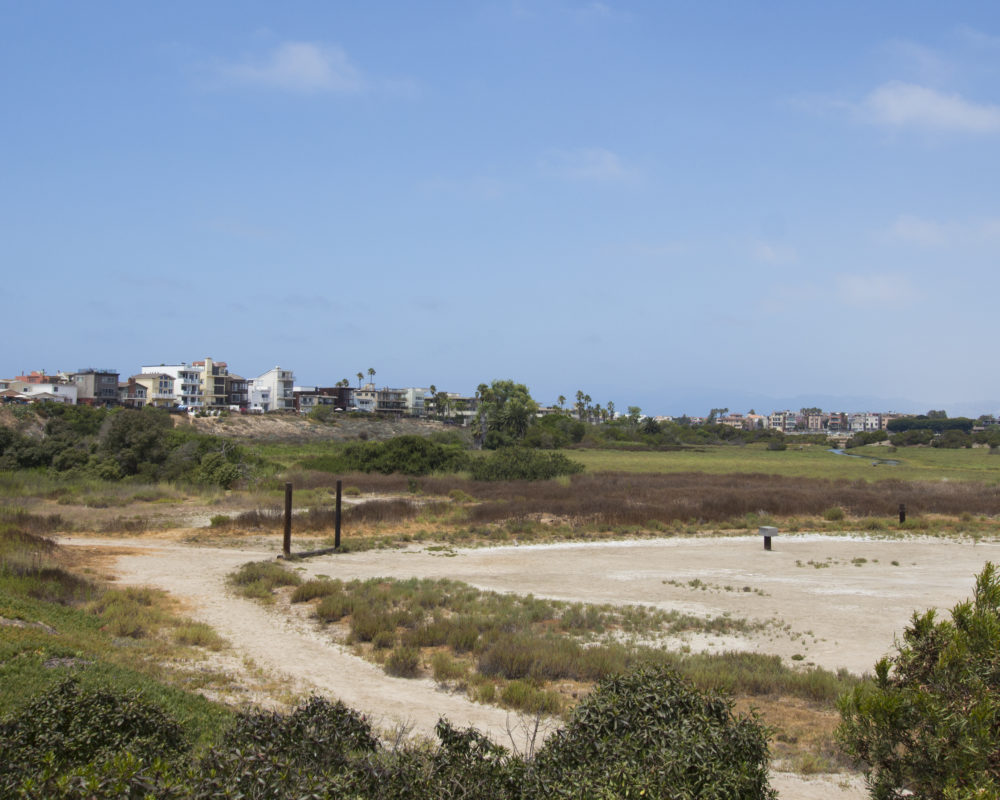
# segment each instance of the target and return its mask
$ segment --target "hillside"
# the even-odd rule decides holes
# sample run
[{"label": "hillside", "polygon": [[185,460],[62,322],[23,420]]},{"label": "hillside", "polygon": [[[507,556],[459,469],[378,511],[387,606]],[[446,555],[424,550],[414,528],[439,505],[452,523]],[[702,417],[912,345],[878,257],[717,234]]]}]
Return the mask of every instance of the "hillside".
[{"label": "hillside", "polygon": [[[171,416],[176,427],[187,426],[199,432],[240,440],[251,440],[262,442],[304,443],[322,441],[383,440],[404,434],[427,435],[439,431],[461,431],[462,429],[436,421],[407,418],[391,419],[346,416],[329,423],[319,422],[294,414],[283,414],[261,415],[232,415],[221,417],[194,418],[179,414]],[[27,406],[0,407],[0,426],[12,429],[24,434],[39,437],[44,435],[44,422]]]},{"label": "hillside", "polygon": [[229,438],[288,443],[325,441],[382,440],[405,434],[428,435],[436,431],[461,430],[436,421],[407,418],[398,419],[364,418],[346,416],[331,423],[317,422],[294,414],[270,414],[266,415],[232,415],[220,418],[212,417],[196,418],[176,417],[175,425],[190,425],[200,432]]}]

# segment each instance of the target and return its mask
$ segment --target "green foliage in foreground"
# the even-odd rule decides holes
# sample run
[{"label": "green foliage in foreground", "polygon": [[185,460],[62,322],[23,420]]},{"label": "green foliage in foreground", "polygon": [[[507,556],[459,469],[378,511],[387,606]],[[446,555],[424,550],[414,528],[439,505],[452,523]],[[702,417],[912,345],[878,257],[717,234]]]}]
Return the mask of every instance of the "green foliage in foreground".
[{"label": "green foliage in foreground", "polygon": [[473,729],[458,730],[444,720],[437,725],[437,745],[403,743],[389,748],[376,737],[365,718],[342,705],[314,697],[288,715],[259,711],[240,713],[233,726],[198,758],[192,758],[180,727],[161,710],[130,694],[88,692],[66,682],[0,722],[0,758],[7,767],[0,782],[4,796],[63,798],[157,797],[162,798],[345,798],[382,800],[431,797],[476,800],[532,800],[544,798],[733,798],[767,800],[776,797],[767,784],[768,752],[765,730],[755,716],[736,716],[728,699],[699,693],[667,670],[648,669],[604,681],[576,710],[570,722],[533,755],[509,752]]},{"label": "green foliage in foreground", "polygon": [[1000,575],[990,562],[976,579],[974,598],[954,606],[950,620],[937,620],[933,610],[913,616],[895,655],[881,659],[875,666],[875,678],[858,686],[841,700],[842,722],[837,734],[846,752],[864,765],[872,797],[878,800],[893,800],[907,796],[945,800],[1000,797]]}]

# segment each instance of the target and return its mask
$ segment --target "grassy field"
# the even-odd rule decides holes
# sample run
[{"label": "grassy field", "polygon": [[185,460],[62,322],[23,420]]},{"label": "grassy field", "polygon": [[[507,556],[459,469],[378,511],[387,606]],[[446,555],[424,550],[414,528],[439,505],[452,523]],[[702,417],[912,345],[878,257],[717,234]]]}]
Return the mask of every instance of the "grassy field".
[{"label": "grassy field", "polygon": [[[890,452],[888,447],[870,446],[850,450],[862,458],[834,454],[823,446],[805,445],[800,448],[792,444],[786,451],[768,451],[765,445],[709,446],[697,449],[661,452],[655,451],[628,452],[605,450],[575,450],[568,453],[570,457],[584,464],[588,472],[628,472],[651,473],[700,472],[712,474],[757,473],[799,477],[873,481],[892,480],[915,481],[972,481],[988,483],[1000,483],[1000,456],[991,455],[987,448],[951,449],[924,447],[909,447]],[[895,459],[899,465],[882,464],[871,466],[876,459]]]},{"label": "grassy field", "polygon": [[[785,451],[769,451],[764,444],[734,445],[708,445],[672,451],[645,451],[576,449],[563,451],[570,458],[583,464],[588,472],[666,473],[701,472],[712,474],[756,473],[813,478],[874,481],[892,480],[915,481],[949,480],[1000,483],[1000,456],[991,455],[988,448],[956,449],[925,447],[900,447],[893,452],[885,446],[868,446],[849,450],[856,457],[834,454],[825,445],[798,445],[792,440]],[[251,445],[254,453],[281,470],[291,469],[304,459],[327,454],[336,446],[325,442],[310,443],[268,443]],[[873,467],[873,462],[887,459],[898,461],[897,465],[881,463]]]}]

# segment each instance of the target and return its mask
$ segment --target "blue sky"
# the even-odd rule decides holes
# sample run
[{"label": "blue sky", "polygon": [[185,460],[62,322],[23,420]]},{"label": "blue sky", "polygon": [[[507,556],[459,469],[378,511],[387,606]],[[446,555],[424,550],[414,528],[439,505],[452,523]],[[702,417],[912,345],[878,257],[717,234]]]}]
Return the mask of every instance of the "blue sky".
[{"label": "blue sky", "polygon": [[669,414],[816,404],[828,408],[1000,412],[1000,372],[994,368],[1000,217],[1000,10],[996,3],[845,3],[530,2],[0,2],[0,301],[8,324],[0,348],[0,374],[108,365],[127,375],[145,364],[214,357],[251,377],[279,363],[304,383],[327,385],[373,367],[380,386],[429,385],[465,393],[497,377],[524,381],[543,404],[582,389],[596,401]]}]

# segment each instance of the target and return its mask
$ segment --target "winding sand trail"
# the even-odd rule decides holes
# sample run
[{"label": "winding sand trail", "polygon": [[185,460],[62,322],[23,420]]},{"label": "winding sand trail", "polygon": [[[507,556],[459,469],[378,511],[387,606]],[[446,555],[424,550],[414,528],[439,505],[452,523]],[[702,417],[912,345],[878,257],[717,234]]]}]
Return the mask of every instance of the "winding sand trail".
[{"label": "winding sand trail", "polygon": [[[973,579],[985,562],[1000,559],[1000,545],[932,539],[879,540],[864,537],[804,535],[778,537],[769,553],[757,537],[691,537],[625,542],[574,543],[451,550],[419,548],[322,556],[293,564],[306,576],[324,575],[344,579],[376,577],[448,577],[485,589],[592,603],[635,603],[705,615],[725,615],[768,624],[732,636],[688,635],[675,641],[699,651],[742,649],[771,653],[832,669],[868,670],[902,632],[913,611],[932,607],[946,609],[972,594]],[[284,680],[293,692],[319,691],[364,712],[382,729],[404,724],[428,735],[441,715],[460,726],[473,725],[505,744],[518,721],[507,712],[446,692],[429,679],[395,679],[353,655],[305,618],[236,597],[227,590],[225,576],[246,561],[273,558],[280,546],[210,547],[165,539],[71,536],[60,539],[65,546],[108,548],[117,553],[113,570],[121,583],[160,587],[190,607],[192,616],[213,626],[239,653]],[[858,799],[865,797],[859,779],[842,776],[805,777],[775,772],[772,782],[783,800]]]}]

